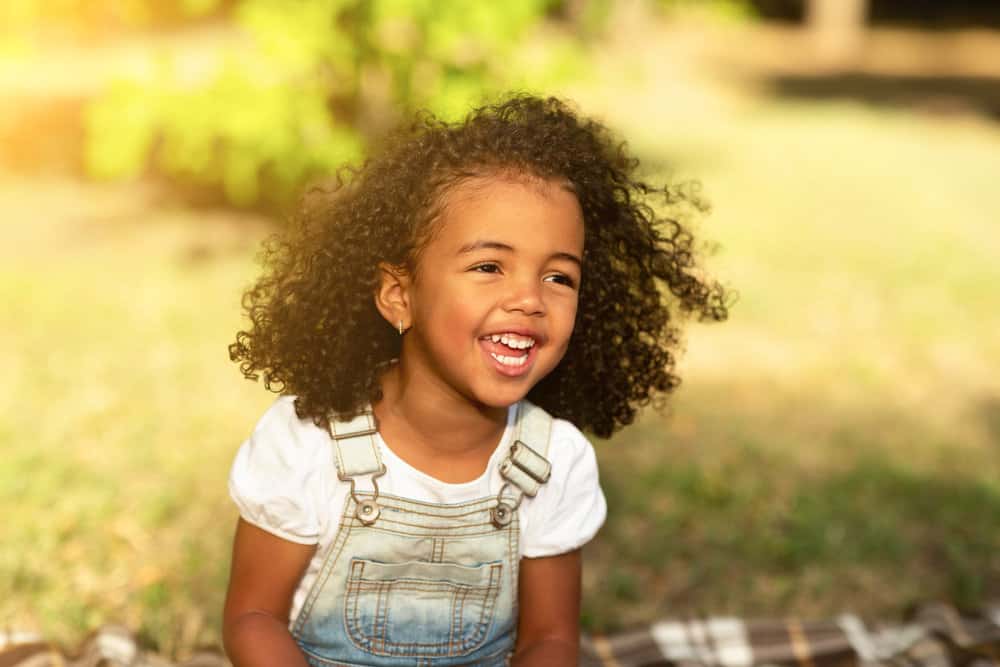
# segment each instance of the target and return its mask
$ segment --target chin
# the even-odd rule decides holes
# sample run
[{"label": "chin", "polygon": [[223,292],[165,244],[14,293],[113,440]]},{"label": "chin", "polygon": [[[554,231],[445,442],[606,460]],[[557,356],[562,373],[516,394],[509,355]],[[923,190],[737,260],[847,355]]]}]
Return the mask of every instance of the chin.
[{"label": "chin", "polygon": [[478,392],[474,393],[474,400],[484,406],[491,408],[507,408],[525,398],[529,392],[531,388],[521,391],[516,391],[509,387],[506,391]]},{"label": "chin", "polygon": [[478,402],[486,407],[495,409],[508,408],[512,405],[523,399],[527,394],[519,395],[513,398],[501,398],[497,397],[486,400],[479,400]]}]

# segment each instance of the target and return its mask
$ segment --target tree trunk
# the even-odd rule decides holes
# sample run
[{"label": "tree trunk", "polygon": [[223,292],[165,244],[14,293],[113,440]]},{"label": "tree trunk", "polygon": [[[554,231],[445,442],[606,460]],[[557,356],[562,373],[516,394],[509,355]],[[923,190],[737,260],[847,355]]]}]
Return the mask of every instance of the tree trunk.
[{"label": "tree trunk", "polygon": [[818,65],[826,69],[845,69],[857,63],[863,43],[864,30],[868,12],[869,0],[807,0],[806,22],[812,36],[813,49]]}]

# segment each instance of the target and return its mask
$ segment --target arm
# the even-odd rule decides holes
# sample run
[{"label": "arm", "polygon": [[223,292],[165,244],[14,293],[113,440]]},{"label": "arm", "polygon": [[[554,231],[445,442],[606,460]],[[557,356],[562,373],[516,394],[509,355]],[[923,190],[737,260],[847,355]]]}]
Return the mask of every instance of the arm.
[{"label": "arm", "polygon": [[515,648],[514,665],[518,667],[566,665],[574,667],[578,664],[581,585],[581,564],[580,549],[568,553],[540,558],[523,558],[520,564],[518,637]]},{"label": "arm", "polygon": [[316,545],[304,545],[284,540],[241,519],[238,523],[234,542],[232,566],[223,619],[223,640],[226,652],[235,667],[250,667],[279,665],[297,667],[308,667],[305,659],[287,628],[293,593],[315,550]]}]

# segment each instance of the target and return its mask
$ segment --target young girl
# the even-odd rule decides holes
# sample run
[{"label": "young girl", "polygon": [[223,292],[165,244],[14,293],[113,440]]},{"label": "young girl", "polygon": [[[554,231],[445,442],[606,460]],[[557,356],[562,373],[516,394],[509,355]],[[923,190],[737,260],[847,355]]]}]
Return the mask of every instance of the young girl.
[{"label": "young girl", "polygon": [[692,236],[676,221],[659,217],[645,200],[656,192],[673,202],[677,192],[652,188],[634,176],[637,164],[600,124],[579,117],[559,100],[521,96],[472,112],[461,124],[447,124],[426,116],[395,136],[346,182],[311,199],[288,233],[265,247],[266,274],[243,297],[252,324],[229,349],[244,374],[281,393],[236,455],[229,488],[240,512],[224,619],[224,645],[235,665],[576,665],[581,568],[580,551],[604,522],[605,510],[593,449],[579,429],[604,437],[633,420],[638,407],[675,388],[676,314],[725,319],[724,291],[696,270]]}]

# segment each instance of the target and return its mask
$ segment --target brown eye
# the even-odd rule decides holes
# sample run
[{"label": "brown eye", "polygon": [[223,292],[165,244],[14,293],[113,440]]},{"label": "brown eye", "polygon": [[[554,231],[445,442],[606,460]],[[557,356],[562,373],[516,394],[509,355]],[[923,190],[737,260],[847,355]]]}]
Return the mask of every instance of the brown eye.
[{"label": "brown eye", "polygon": [[485,263],[474,266],[470,270],[478,272],[489,273],[495,273],[499,272],[500,268],[498,264],[492,263]]},{"label": "brown eye", "polygon": [[575,287],[575,282],[570,276],[563,274],[553,274],[545,278],[546,281],[555,282],[565,285],[569,287]]}]

